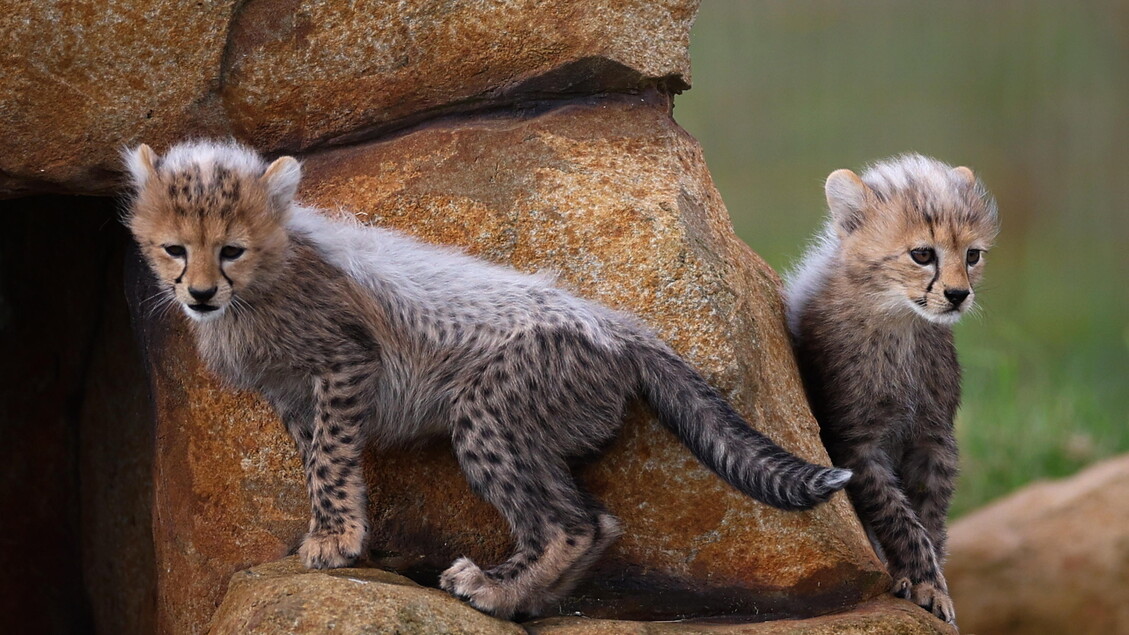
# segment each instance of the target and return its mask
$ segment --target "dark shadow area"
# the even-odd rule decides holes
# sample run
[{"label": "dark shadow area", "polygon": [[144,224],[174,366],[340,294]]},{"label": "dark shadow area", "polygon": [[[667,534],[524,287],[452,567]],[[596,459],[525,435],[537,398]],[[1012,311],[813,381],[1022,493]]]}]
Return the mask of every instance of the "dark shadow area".
[{"label": "dark shadow area", "polygon": [[130,238],[117,219],[118,202],[109,198],[40,196],[2,202],[5,230],[0,236],[0,407],[0,564],[6,575],[0,589],[0,610],[9,633],[151,632],[153,623],[155,576],[150,516],[152,449],[148,389],[130,327],[123,289],[121,264]]}]

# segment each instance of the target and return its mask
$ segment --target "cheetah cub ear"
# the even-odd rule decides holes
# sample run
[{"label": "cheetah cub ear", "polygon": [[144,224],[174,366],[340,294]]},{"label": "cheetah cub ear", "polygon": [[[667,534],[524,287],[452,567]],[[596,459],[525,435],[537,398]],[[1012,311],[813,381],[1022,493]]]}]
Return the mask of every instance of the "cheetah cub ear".
[{"label": "cheetah cub ear", "polygon": [[125,164],[135,189],[140,190],[149,179],[156,176],[156,166],[159,160],[153,150],[147,144],[142,144],[131,150],[127,149],[123,152]]},{"label": "cheetah cub ear", "polygon": [[972,170],[964,166],[959,166],[952,169],[951,173],[958,178],[961,182],[971,186],[976,184],[977,179]]},{"label": "cheetah cub ear", "polygon": [[840,169],[830,174],[825,183],[825,192],[830,212],[840,236],[844,237],[854,232],[862,226],[866,210],[870,204],[873,196],[869,189],[855,173],[848,169]]},{"label": "cheetah cub ear", "polygon": [[297,160],[289,156],[282,156],[268,166],[261,178],[275,211],[284,212],[289,209],[297,190],[301,177],[301,166]]}]

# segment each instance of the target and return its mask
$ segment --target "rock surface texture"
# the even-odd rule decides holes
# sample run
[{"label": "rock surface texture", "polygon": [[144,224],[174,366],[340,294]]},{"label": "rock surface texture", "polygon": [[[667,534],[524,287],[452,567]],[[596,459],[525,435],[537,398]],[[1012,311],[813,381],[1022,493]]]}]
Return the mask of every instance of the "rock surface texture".
[{"label": "rock surface texture", "polygon": [[887,597],[862,604],[846,612],[801,620],[781,620],[752,624],[697,620],[681,622],[645,622],[567,617],[545,618],[519,625],[487,617],[437,590],[419,586],[407,578],[375,568],[352,568],[314,572],[305,570],[294,556],[282,560],[260,565],[233,575],[228,592],[211,625],[212,635],[265,635],[283,632],[301,635],[334,632],[352,633],[371,632],[379,624],[379,631],[425,635],[464,633],[470,635],[501,635],[527,633],[534,635],[906,635],[928,633],[955,635],[955,629],[939,626],[931,616],[912,605]]},{"label": "rock surface texture", "polygon": [[223,603],[215,614],[210,631],[211,635],[244,635],[288,633],[299,635],[333,632],[346,633],[409,633],[416,635],[463,633],[470,635],[519,635],[527,632],[516,624],[487,616],[439,590],[422,587],[399,575],[374,568],[352,568],[309,572],[294,556],[283,560],[260,565],[234,575]]},{"label": "rock surface texture", "polygon": [[439,114],[499,107],[538,97],[636,90],[653,84],[676,90],[689,87],[688,37],[698,2],[691,0],[621,0],[595,3],[582,0],[357,1],[345,3],[328,0],[215,0],[187,3],[164,0],[111,1],[97,5],[16,0],[0,16],[0,35],[5,43],[0,70],[0,188],[0,197],[38,191],[110,194],[117,186],[120,147],[145,142],[161,148],[190,135],[237,136],[265,152],[299,152],[341,138],[367,136]]},{"label": "rock surface texture", "polygon": [[1129,632],[1129,509],[1129,454],[1099,464],[1069,479],[1033,485],[958,521],[951,527],[947,576],[962,628],[969,632],[1002,635],[1030,635],[1048,633],[1091,635]]},{"label": "rock surface texture", "polygon": [[[306,162],[301,199],[525,270],[551,271],[575,293],[639,315],[718,387],[755,426],[809,461],[827,463],[791,357],[775,274],[734,235],[697,143],[672,120],[673,94],[689,86],[688,41],[696,0],[479,0],[340,3],[324,0],[111,1],[99,7],[17,0],[0,18],[5,47],[0,80],[0,198],[35,192],[110,194],[119,186],[119,148],[145,141],[159,151],[187,136],[233,136],[269,154],[296,153]],[[161,633],[200,633],[214,620],[217,633],[342,628],[352,619],[360,631],[427,622],[428,611],[441,605],[453,629],[512,629],[434,591],[416,587],[372,567],[392,568],[428,585],[458,555],[495,563],[509,548],[508,532],[496,512],[471,494],[444,443],[367,456],[373,532],[366,572],[299,573],[288,562],[233,573],[286,556],[308,524],[304,481],[292,442],[261,398],[225,388],[202,368],[179,312],[153,313],[146,272],[134,258],[124,283],[145,361],[152,406],[128,411],[153,429],[153,455],[127,464],[129,474],[152,465],[152,505],[136,503],[149,487],[126,488],[133,512],[120,518],[84,511],[84,523],[116,532],[111,539],[85,539],[88,575],[109,586],[129,572],[129,566],[103,567],[137,529],[128,519],[152,516],[153,548],[134,550],[156,576],[155,609],[144,614],[145,593],[115,603],[92,591],[94,627],[121,632],[104,614],[135,609]],[[622,434],[603,456],[577,469],[585,485],[624,521],[626,533],[559,611],[626,621],[720,614],[754,621],[815,616],[859,608],[859,632],[890,619],[891,632],[945,632],[941,625],[908,603],[873,602],[890,584],[843,495],[809,513],[780,512],[745,498],[707,471],[640,405],[629,411]],[[99,382],[95,434],[141,440],[144,436],[102,429],[122,407],[113,400],[114,382]],[[91,504],[116,499],[112,480],[86,465]],[[380,599],[342,600],[378,584],[388,586]],[[584,629],[596,622],[548,622],[537,629]],[[113,442],[93,445],[95,457],[114,452]]]}]

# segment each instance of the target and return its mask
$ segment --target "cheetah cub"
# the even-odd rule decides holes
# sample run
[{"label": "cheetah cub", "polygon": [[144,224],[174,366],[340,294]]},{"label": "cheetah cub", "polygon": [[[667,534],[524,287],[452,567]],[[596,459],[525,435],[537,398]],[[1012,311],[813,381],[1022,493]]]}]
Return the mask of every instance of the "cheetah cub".
[{"label": "cheetah cub", "polygon": [[133,194],[126,220],[169,303],[184,309],[203,361],[234,386],[258,391],[272,404],[297,444],[306,477],[312,518],[298,553],[307,568],[346,567],[363,552],[368,526],[365,485],[359,463],[363,444],[396,445],[424,436],[446,436],[473,491],[498,509],[512,531],[515,548],[508,560],[485,570],[463,557],[441,575],[441,588],[496,616],[534,615],[564,596],[621,532],[619,521],[577,486],[566,459],[594,452],[615,435],[627,401],[640,394],[699,459],[740,491],[781,509],[801,510],[826,500],[849,481],[850,471],[807,464],[750,427],[697,372],[634,318],[566,293],[542,277],[527,275],[393,232],[327,216],[292,201],[300,180],[300,163],[287,156],[268,164],[255,153],[233,143],[194,142],[177,145],[160,158],[145,144],[125,154]]},{"label": "cheetah cub", "polygon": [[906,155],[875,164],[859,176],[845,168],[829,175],[825,188],[831,216],[820,238],[786,282],[787,318],[812,409],[821,426],[821,435],[835,465],[854,471],[847,492],[895,581],[894,594],[910,599],[947,622],[956,616],[942,572],[946,538],[946,518],[957,471],[957,452],[952,423],[959,402],[960,372],[950,327],[971,308],[985,262],[984,256],[997,234],[997,206],[967,167],[952,167],[921,155]]}]

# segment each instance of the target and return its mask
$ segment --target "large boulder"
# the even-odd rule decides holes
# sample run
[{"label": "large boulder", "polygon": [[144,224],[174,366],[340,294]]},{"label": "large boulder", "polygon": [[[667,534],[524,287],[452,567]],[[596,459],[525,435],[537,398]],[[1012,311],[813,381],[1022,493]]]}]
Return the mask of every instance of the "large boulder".
[{"label": "large boulder", "polygon": [[[342,205],[371,222],[404,230],[432,242],[459,245],[480,256],[527,271],[552,270],[563,285],[589,298],[638,314],[707,375],[757,427],[807,459],[829,464],[803,397],[784,330],[775,274],[735,236],[696,142],[671,120],[669,98],[654,92],[638,97],[582,101],[529,120],[503,119],[429,126],[395,140],[324,153],[308,160],[304,199],[319,205]],[[698,464],[677,439],[642,411],[636,411],[607,455],[581,472],[587,487],[624,521],[628,531],[598,568],[589,593],[565,608],[592,614],[667,618],[706,611],[801,615],[841,608],[883,589],[886,581],[843,495],[810,513],[784,513],[749,500]],[[373,502],[377,533],[391,549],[415,553],[440,567],[463,553],[485,562],[500,561],[510,544],[497,512],[471,496],[445,447],[420,465],[418,457],[392,453],[375,460]]]},{"label": "large boulder", "polygon": [[1032,485],[959,520],[951,527],[947,576],[962,627],[969,632],[1014,635],[1068,633],[1075,635],[1129,633],[1129,454],[1095,465],[1070,479]]},{"label": "large boulder", "polygon": [[[505,116],[436,122],[391,139],[310,155],[300,200],[329,208],[343,206],[365,219],[523,269],[556,271],[562,284],[588,297],[638,314],[707,375],[757,427],[809,460],[828,463],[790,356],[775,274],[735,237],[695,141],[671,120],[669,98],[654,90],[641,96],[577,101],[534,117]],[[625,522],[626,533],[564,609],[615,617],[668,618],[710,613],[804,616],[842,609],[883,592],[890,584],[843,495],[809,513],[781,512],[740,495],[702,466],[640,407],[606,455],[581,472],[586,485]],[[233,571],[282,555],[297,542],[307,522],[303,479],[291,441],[258,397],[227,392],[200,367],[177,314],[162,329],[155,325],[149,345],[158,414],[157,552],[163,613],[178,630],[205,623]],[[472,495],[445,444],[409,451],[392,451],[368,457],[375,548],[391,556],[383,562],[426,581],[461,554],[482,562],[500,561],[511,543],[498,513]]]},{"label": "large boulder", "polygon": [[638,89],[657,83],[677,91],[689,87],[688,35],[698,2],[638,0],[611,3],[576,0],[525,0],[391,3],[374,0],[346,3],[323,0],[275,0],[250,3],[232,20],[222,99],[234,133],[257,140],[262,147],[296,149],[343,137],[355,139],[446,113],[474,111],[517,100]]}]

